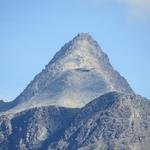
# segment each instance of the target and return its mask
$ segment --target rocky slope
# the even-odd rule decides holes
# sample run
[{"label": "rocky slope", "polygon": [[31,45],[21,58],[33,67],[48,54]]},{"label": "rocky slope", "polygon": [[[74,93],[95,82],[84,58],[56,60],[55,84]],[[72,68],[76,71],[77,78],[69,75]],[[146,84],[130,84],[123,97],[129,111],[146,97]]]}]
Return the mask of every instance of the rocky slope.
[{"label": "rocky slope", "polygon": [[45,107],[29,109],[29,110],[18,113],[14,115],[9,114],[9,115],[0,116],[0,149],[3,150],[33,150],[42,149],[44,150],[48,149],[48,144],[49,142],[53,142],[58,139],[59,136],[70,124],[75,115],[78,111],[78,109],[70,109],[59,107],[59,108],[55,106],[48,106],[50,107]]},{"label": "rocky slope", "polygon": [[139,96],[124,94],[114,92],[105,95],[98,98],[81,109],[80,113],[76,116],[70,127],[66,130],[62,138],[58,142],[50,144],[50,149],[69,150],[78,150],[76,149],[85,150],[115,150],[135,150],[133,149],[140,150],[148,150],[150,146],[150,111],[149,109],[150,105],[150,101],[147,100]]},{"label": "rocky slope", "polygon": [[112,67],[106,54],[102,50],[98,44],[89,34],[85,33],[79,34],[72,40],[63,46],[60,51],[56,53],[54,57],[41,73],[38,74],[34,79],[27,87],[16,99],[5,106],[5,110],[12,108],[14,108],[21,111],[26,108],[29,108],[37,106],[46,105],[54,105],[77,108],[78,107],[82,107],[93,99],[101,95],[111,91],[116,91],[128,93],[133,93],[133,92],[126,80],[116,71]]},{"label": "rocky slope", "polygon": [[142,150],[148,150],[150,146],[150,109],[150,101],[142,97],[131,94],[124,94],[116,92],[111,92],[100,97],[91,102],[84,107],[80,109],[64,108],[60,108],[53,106],[43,107],[39,108],[35,108],[19,113],[14,116],[1,116],[0,121],[0,149],[5,150],[72,150],[131,150]]},{"label": "rocky slope", "polygon": [[134,93],[125,79],[116,71],[112,67],[106,54],[102,50],[95,40],[88,34],[83,33],[78,35],[71,41],[66,44],[54,57],[41,73],[39,73],[27,87],[14,101],[5,103],[4,101],[0,101],[0,150],[148,150],[150,146],[150,101],[140,96],[134,94]]}]

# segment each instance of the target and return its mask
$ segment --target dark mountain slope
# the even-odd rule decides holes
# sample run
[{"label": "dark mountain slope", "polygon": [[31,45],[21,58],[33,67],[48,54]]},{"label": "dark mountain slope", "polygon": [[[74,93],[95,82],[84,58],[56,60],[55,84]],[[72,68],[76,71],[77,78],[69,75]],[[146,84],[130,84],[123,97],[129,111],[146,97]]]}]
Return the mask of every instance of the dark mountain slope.
[{"label": "dark mountain slope", "polygon": [[70,124],[70,123],[74,117],[74,116],[78,111],[78,109],[70,109],[52,106],[47,107],[35,108],[19,113],[18,113],[13,116],[9,115],[0,117],[0,149],[3,150],[21,150],[40,149],[44,150],[48,148],[48,142],[52,142],[58,139],[58,138]]},{"label": "dark mountain slope", "polygon": [[116,92],[111,92],[100,97],[91,102],[81,109],[65,108],[52,106],[36,108],[30,109],[16,114],[11,115],[11,114],[0,117],[0,149],[3,150],[69,150],[92,150],[90,149],[99,150],[108,150],[112,149],[117,150],[148,150],[150,146],[150,101],[149,101],[142,97],[131,94],[124,94]]},{"label": "dark mountain slope", "polygon": [[70,127],[65,131],[64,136],[60,140],[55,143],[50,143],[50,149],[69,150],[78,150],[76,149],[89,150],[93,149],[96,150],[108,150],[112,149],[117,150],[128,150],[132,149],[141,150],[141,149],[148,150],[150,146],[150,105],[150,101],[147,100],[140,96],[131,95],[127,94],[123,94],[115,92],[113,92],[104,95],[98,98],[87,105],[81,109],[80,113],[76,116]]}]

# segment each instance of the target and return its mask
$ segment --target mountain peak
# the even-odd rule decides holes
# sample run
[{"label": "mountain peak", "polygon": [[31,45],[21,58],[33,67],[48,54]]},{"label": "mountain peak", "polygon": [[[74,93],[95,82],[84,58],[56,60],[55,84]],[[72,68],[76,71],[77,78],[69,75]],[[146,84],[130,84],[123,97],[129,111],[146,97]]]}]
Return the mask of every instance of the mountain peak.
[{"label": "mountain peak", "polygon": [[[106,56],[102,51],[100,46],[99,45],[93,38],[89,33],[79,33],[79,34],[72,39],[72,40],[67,43],[58,51],[54,57],[50,62],[49,65],[50,65],[59,61],[63,61],[64,59],[71,62],[76,62],[76,64],[79,64],[79,60],[81,65],[81,61],[88,64],[93,64],[89,61],[95,61],[91,59],[99,59],[101,57],[105,57]],[[66,61],[65,62],[66,64]]]},{"label": "mountain peak", "polygon": [[88,33],[78,33],[76,37],[74,38],[77,39],[93,39],[91,35]]},{"label": "mountain peak", "polygon": [[44,105],[55,105],[75,108],[83,106],[92,100],[101,95],[107,93],[111,91],[116,91],[128,93],[133,93],[133,92],[126,80],[116,71],[114,70],[109,61],[108,57],[102,50],[96,41],[92,37],[92,36],[87,33],[79,33],[77,36],[67,43],[60,49],[42,72],[37,75],[34,79],[20,95],[13,101],[11,106],[22,109]]},{"label": "mountain peak", "polygon": [[75,39],[74,37],[71,43],[76,43],[77,41],[81,41],[81,44],[83,44],[83,41],[86,41],[90,44],[96,47],[99,47],[100,48],[99,44],[96,42],[92,36],[93,35],[91,35],[88,33],[78,33],[76,37],[75,35]]}]

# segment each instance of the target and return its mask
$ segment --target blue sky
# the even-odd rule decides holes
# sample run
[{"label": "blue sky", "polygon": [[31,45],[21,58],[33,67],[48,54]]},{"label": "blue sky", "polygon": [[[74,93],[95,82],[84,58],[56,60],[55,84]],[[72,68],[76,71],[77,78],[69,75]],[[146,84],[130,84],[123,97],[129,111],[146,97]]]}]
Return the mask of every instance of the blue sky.
[{"label": "blue sky", "polygon": [[50,61],[53,56],[66,42],[70,40],[80,32],[89,32],[99,43],[103,49],[108,55],[113,66],[117,70],[126,78],[135,92],[144,96],[150,99],[150,4],[149,0],[106,0],[75,0],[77,1],[69,0],[12,0],[1,0],[0,3],[0,98],[8,101],[13,99],[20,94],[20,93],[34,77],[38,73],[43,69],[46,64]]}]

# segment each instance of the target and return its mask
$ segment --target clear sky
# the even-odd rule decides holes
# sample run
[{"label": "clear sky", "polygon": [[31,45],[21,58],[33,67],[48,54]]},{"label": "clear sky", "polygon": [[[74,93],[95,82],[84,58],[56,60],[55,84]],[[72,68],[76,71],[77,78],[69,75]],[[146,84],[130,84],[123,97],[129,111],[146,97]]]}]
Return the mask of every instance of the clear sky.
[{"label": "clear sky", "polygon": [[88,32],[97,40],[103,49],[108,55],[113,66],[117,70],[126,78],[135,92],[144,96],[150,98],[150,0],[0,0],[0,98],[8,101],[13,99],[20,94],[20,93],[34,77],[38,73],[43,69],[46,64],[50,61],[53,56],[66,42],[70,40],[80,32]]}]

